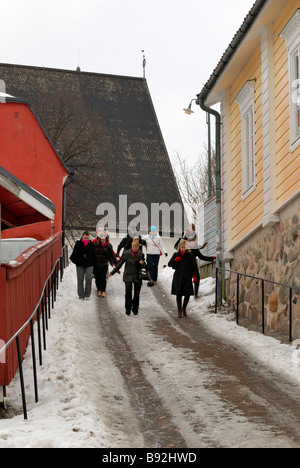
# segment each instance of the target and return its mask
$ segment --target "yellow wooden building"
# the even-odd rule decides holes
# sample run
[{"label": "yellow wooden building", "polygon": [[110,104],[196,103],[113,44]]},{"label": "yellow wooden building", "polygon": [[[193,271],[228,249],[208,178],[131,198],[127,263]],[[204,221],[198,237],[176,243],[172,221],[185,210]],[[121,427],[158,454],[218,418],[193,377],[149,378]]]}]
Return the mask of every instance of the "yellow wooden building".
[{"label": "yellow wooden building", "polygon": [[[300,287],[300,0],[257,0],[208,82],[205,90],[205,105],[212,106],[220,102],[222,123],[221,153],[222,173],[222,213],[223,257],[233,270]],[[279,288],[269,285],[265,300],[268,326],[276,330],[284,330],[288,325],[288,294]],[[259,322],[261,318],[261,307],[257,303],[259,288],[256,282],[245,282],[241,298],[241,308],[244,315]],[[296,336],[300,334],[300,295],[294,293],[294,328]],[[234,281],[232,281],[229,296],[234,303],[235,292]]]}]

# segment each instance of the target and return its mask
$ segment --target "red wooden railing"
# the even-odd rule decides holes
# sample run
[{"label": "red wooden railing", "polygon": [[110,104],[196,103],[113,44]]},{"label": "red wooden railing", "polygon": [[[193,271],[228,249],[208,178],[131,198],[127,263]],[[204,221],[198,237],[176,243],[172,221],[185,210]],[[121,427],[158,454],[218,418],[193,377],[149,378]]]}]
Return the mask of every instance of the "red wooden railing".
[{"label": "red wooden railing", "polygon": [[[11,338],[19,331],[28,320],[39,303],[46,282],[57,262],[62,257],[62,232],[57,234],[28,249],[22,254],[11,264],[2,264],[0,268],[0,343],[8,343]],[[8,386],[14,377],[18,369],[18,354],[15,346],[9,346],[5,352],[5,356],[2,355],[0,361],[0,386]],[[29,323],[19,335],[21,357],[25,354],[31,330]]]}]

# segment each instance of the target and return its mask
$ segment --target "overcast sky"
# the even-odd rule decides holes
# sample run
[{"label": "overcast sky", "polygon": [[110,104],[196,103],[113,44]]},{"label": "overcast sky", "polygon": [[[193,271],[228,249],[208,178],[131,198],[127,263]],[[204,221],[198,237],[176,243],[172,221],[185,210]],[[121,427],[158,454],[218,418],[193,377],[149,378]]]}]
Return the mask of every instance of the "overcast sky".
[{"label": "overcast sky", "polygon": [[195,160],[202,151],[207,139],[207,131],[204,112],[195,107],[195,114],[189,117],[182,111],[201,90],[254,3],[254,0],[80,0],[1,0],[1,62],[6,63],[41,66],[74,70],[79,64],[82,71],[140,77],[143,75],[142,61],[144,49],[147,61],[146,77],[161,128],[170,157],[173,162],[177,151],[183,157]]}]

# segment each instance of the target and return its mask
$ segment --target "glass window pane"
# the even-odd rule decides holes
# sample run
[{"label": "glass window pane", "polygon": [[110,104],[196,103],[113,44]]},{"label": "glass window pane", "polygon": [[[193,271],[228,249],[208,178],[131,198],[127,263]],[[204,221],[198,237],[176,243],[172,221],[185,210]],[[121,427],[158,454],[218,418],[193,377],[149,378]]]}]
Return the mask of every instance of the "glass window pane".
[{"label": "glass window pane", "polygon": [[254,150],[254,112],[253,108],[243,117],[243,134],[242,136],[244,141],[243,146],[244,151],[243,152],[243,192],[245,195],[247,191],[253,187],[254,181],[254,163],[255,159]]}]

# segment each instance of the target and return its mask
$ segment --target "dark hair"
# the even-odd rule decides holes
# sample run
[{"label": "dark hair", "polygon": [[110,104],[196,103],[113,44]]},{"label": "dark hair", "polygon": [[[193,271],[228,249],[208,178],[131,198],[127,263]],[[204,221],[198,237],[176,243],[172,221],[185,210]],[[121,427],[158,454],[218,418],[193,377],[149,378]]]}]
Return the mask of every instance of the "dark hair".
[{"label": "dark hair", "polygon": [[[101,242],[101,238],[103,237],[97,237],[97,241],[96,244],[98,245],[102,245]],[[109,236],[106,236],[105,239],[107,243],[109,240]]]},{"label": "dark hair", "polygon": [[89,236],[90,235],[89,231],[84,231],[82,235],[82,237],[86,235]]}]

